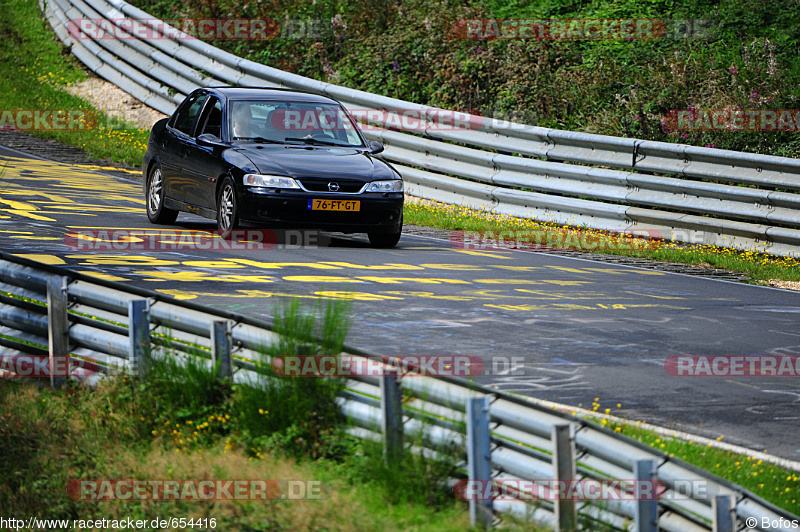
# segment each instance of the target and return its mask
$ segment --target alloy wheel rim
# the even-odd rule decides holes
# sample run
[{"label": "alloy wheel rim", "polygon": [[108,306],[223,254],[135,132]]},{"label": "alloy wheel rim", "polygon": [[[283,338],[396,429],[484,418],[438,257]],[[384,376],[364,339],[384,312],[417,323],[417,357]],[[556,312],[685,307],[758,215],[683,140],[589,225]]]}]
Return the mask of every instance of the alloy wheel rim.
[{"label": "alloy wheel rim", "polygon": [[233,189],[228,185],[226,185],[223,190],[222,195],[222,199],[220,207],[221,211],[221,220],[223,228],[227,229],[231,226],[233,207]]},{"label": "alloy wheel rim", "polygon": [[162,180],[161,173],[158,169],[153,172],[150,183],[149,196],[149,207],[151,213],[155,213],[159,210],[161,202],[161,193],[163,185]]}]

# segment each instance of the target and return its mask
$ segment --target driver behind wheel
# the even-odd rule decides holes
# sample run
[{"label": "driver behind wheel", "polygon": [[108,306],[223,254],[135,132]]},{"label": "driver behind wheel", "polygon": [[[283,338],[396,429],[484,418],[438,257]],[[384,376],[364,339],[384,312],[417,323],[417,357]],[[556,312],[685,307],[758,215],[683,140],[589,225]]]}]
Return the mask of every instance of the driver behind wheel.
[{"label": "driver behind wheel", "polygon": [[250,105],[246,103],[237,103],[234,105],[233,116],[233,133],[235,138],[248,138],[253,136],[252,131],[251,122],[253,117],[251,112]]}]

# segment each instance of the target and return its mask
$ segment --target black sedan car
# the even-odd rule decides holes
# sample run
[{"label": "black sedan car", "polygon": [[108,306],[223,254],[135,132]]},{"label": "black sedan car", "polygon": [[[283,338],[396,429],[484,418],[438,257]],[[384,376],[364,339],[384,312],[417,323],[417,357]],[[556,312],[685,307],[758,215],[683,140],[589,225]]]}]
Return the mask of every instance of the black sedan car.
[{"label": "black sedan car", "polygon": [[365,232],[374,247],[394,247],[401,236],[404,195],[403,182],[398,172],[377,155],[384,147],[377,141],[366,141],[353,119],[337,101],[327,97],[283,89],[227,87],[196,89],[181,104],[170,118],[159,121],[152,128],[143,165],[145,195],[149,221],[159,224],[172,224],[180,211],[216,219],[220,231],[226,237],[242,222],[268,227],[313,228],[351,233]]}]

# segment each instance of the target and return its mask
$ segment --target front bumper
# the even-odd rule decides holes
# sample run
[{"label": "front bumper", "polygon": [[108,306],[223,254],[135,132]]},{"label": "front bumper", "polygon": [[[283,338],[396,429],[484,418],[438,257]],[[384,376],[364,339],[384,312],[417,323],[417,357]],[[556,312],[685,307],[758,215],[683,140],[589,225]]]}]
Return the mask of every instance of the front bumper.
[{"label": "front bumper", "polygon": [[[253,192],[245,186],[239,197],[239,216],[241,220],[276,227],[310,228],[344,232],[394,233],[401,230],[404,193],[325,194],[301,191],[268,189],[263,192]],[[360,210],[356,212],[311,210],[307,207],[310,199],[318,199],[351,201],[355,200],[360,202]]]}]

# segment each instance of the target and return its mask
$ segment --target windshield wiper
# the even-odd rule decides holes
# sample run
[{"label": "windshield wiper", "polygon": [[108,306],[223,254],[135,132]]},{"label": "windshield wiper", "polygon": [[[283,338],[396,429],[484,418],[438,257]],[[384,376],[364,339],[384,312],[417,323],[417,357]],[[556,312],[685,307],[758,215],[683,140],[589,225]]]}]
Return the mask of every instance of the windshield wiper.
[{"label": "windshield wiper", "polygon": [[317,145],[336,146],[345,147],[350,146],[345,144],[337,143],[325,140],[317,139],[309,137],[304,138],[292,137],[288,137],[284,139],[287,142],[302,142],[306,144]]},{"label": "windshield wiper", "polygon": [[240,137],[235,140],[237,140],[252,141],[260,143],[262,143],[283,144],[281,143],[283,142],[274,140],[263,138],[265,137],[256,136],[258,137]]}]

